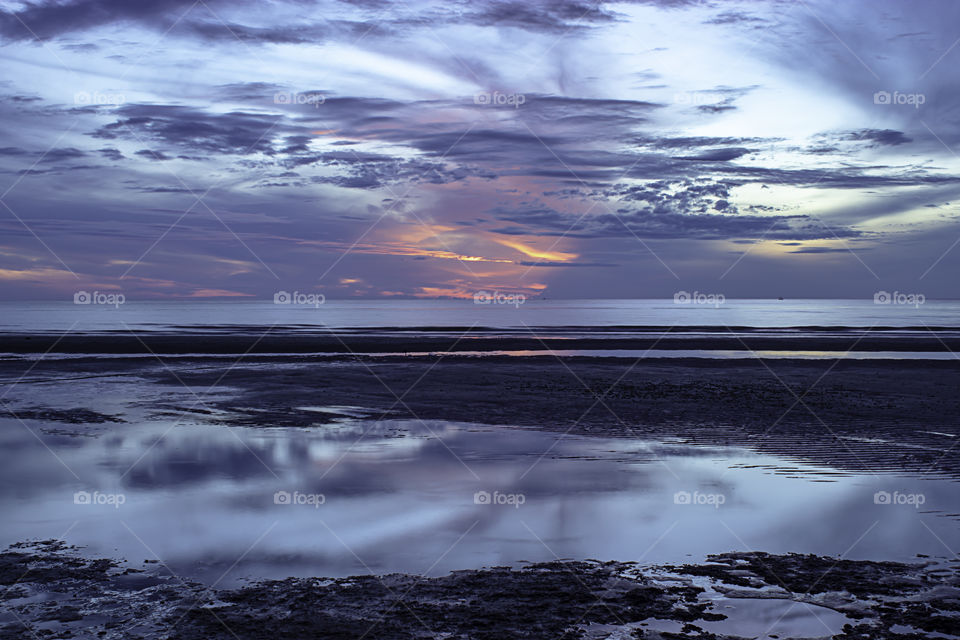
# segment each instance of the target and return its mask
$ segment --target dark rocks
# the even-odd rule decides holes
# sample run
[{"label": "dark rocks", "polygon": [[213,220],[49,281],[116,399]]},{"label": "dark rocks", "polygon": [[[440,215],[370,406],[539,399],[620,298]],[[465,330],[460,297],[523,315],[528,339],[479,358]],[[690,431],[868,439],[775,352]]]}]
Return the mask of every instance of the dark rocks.
[{"label": "dark rocks", "polygon": [[[773,597],[827,606],[858,620],[845,626],[836,639],[920,640],[930,633],[960,634],[960,579],[955,565],[909,564],[847,560],[800,554],[732,553],[713,556],[703,565],[641,568],[632,563],[572,561],[461,571],[434,578],[400,574],[332,579],[302,578],[266,581],[235,589],[212,589],[196,583],[184,582],[154,566],[148,571],[130,570],[111,560],[81,558],[75,550],[53,541],[15,545],[0,555],[0,604],[15,617],[0,619],[0,640],[29,637],[57,639],[62,638],[197,640],[288,640],[312,638],[347,640],[412,640],[420,637],[476,640],[606,638],[616,631],[619,637],[720,640],[733,638],[703,628],[709,624],[722,624],[725,616],[713,610],[719,588],[728,597]],[[654,631],[648,625],[654,620],[675,622],[679,631]],[[693,581],[707,577],[716,586],[708,588]],[[741,590],[736,595],[722,585]]]}]

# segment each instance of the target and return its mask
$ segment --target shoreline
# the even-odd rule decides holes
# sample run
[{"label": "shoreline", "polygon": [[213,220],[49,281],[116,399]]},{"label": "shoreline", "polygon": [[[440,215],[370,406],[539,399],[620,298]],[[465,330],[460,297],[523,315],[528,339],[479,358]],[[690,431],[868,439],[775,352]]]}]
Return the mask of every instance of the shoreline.
[{"label": "shoreline", "polygon": [[[267,329],[261,331],[222,333],[215,331],[191,333],[134,332],[98,333],[0,333],[0,353],[13,354],[235,354],[359,354],[425,352],[448,352],[612,350],[785,351],[872,352],[920,352],[941,353],[960,352],[960,330],[951,328],[938,331],[915,331],[913,335],[902,335],[903,329],[868,330],[829,335],[765,335],[766,329],[735,333],[714,328],[715,335],[699,335],[699,331],[669,329],[656,335],[609,336],[602,332],[597,336],[559,335],[548,327],[538,334],[532,329],[523,335],[503,335],[505,331],[447,331],[410,336],[406,329],[383,334],[336,331],[302,333]],[[657,333],[645,328],[644,333]]]},{"label": "shoreline", "polygon": [[[223,393],[209,403],[217,416],[193,415],[174,404],[154,406],[155,417],[252,428],[313,428],[351,417],[334,411],[323,414],[301,408],[317,405],[366,408],[369,420],[398,419],[433,420],[525,427],[551,432],[681,442],[691,445],[736,446],[845,471],[938,474],[960,479],[960,427],[952,417],[960,414],[960,360],[755,360],[667,359],[631,361],[622,358],[481,356],[379,357],[344,355],[321,358],[289,356],[102,358],[0,360],[1,384],[46,384],[91,378],[138,380],[169,389],[223,387]],[[79,403],[59,419],[66,422],[82,420],[85,404]],[[53,415],[41,405],[28,408],[37,415]]]},{"label": "shoreline", "polygon": [[80,550],[56,540],[17,543],[0,553],[0,601],[11,615],[0,614],[0,640],[21,639],[24,629],[36,637],[120,639],[135,638],[263,640],[269,638],[327,637],[348,640],[379,638],[467,637],[482,640],[509,638],[585,638],[632,637],[653,640],[705,639],[734,640],[745,624],[772,633],[774,627],[751,618],[764,611],[778,622],[796,607],[807,616],[800,622],[812,633],[788,637],[823,637],[825,629],[835,640],[920,640],[960,632],[960,587],[957,558],[923,559],[910,564],[794,554],[775,555],[758,552],[730,552],[710,556],[705,563],[662,566],[613,561],[561,560],[516,568],[500,567],[458,571],[438,577],[401,574],[356,576],[344,578],[293,578],[258,581],[239,588],[216,588],[181,579],[157,559],[146,559],[139,568],[121,560],[84,557]]}]

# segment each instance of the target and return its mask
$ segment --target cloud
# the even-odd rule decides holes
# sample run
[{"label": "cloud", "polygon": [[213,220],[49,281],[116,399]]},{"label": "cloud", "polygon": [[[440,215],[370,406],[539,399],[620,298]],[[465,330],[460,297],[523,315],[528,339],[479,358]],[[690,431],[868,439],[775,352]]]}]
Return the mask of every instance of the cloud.
[{"label": "cloud", "polygon": [[602,3],[588,2],[579,2],[575,0],[500,0],[495,2],[477,3],[478,9],[465,14],[460,18],[467,22],[481,26],[510,27],[534,31],[563,34],[575,29],[582,29],[594,24],[613,22],[616,18],[615,14],[603,8]]},{"label": "cloud", "polygon": [[876,129],[864,129],[857,131],[851,132],[843,138],[847,140],[854,140],[858,141],[865,140],[874,142],[881,145],[895,146],[912,142],[912,139],[906,136],[903,132],[889,129],[880,130]]},{"label": "cloud", "polygon": [[80,158],[87,156],[87,153],[78,149],[70,147],[71,148],[57,148],[51,149],[41,156],[39,163],[51,163]]},{"label": "cloud", "polygon": [[676,158],[682,160],[695,161],[724,162],[734,160],[750,153],[750,149],[742,148],[725,148],[721,149],[709,150],[693,156],[680,156]]},{"label": "cloud", "polygon": [[143,149],[135,152],[133,154],[150,160],[159,161],[171,160],[173,158],[160,151],[156,151],[148,149]]},{"label": "cloud", "polygon": [[[276,284],[269,270],[302,278],[351,279],[348,295],[466,293],[491,283],[510,285],[535,266],[555,296],[649,294],[607,274],[661,266],[646,252],[625,249],[639,237],[676,269],[711,278],[728,268],[731,244],[763,242],[743,262],[764,261],[753,284],[775,277],[787,296],[829,261],[831,286],[851,290],[862,264],[829,259],[838,238],[870,247],[871,267],[878,272],[924,261],[921,273],[954,241],[960,173],[952,148],[960,148],[953,70],[958,52],[951,26],[960,9],[937,1],[912,8],[884,0],[870,9],[891,19],[865,21],[862,4],[673,1],[479,0],[473,3],[275,0],[267,12],[255,3],[208,1],[36,0],[3,5],[0,33],[7,54],[0,89],[0,171],[14,188],[4,199],[64,262],[105,282],[146,252],[135,284],[153,296],[222,291],[265,295]],[[0,220],[3,235],[37,251],[24,263],[0,253],[0,268],[61,267],[15,219]],[[923,106],[874,103],[875,92],[924,93]],[[125,99],[76,105],[76,91]],[[243,259],[253,266],[241,273],[220,269],[221,261]],[[513,97],[510,103],[483,105],[482,95]],[[22,19],[56,56],[44,56]],[[804,266],[797,272],[778,271],[793,259]],[[219,219],[195,201],[200,193]]]},{"label": "cloud", "polygon": [[672,201],[663,193],[663,199],[658,205],[641,208],[620,208],[615,212],[603,212],[583,214],[563,213],[546,208],[509,211],[502,209],[496,211],[498,219],[521,223],[521,225],[495,228],[494,232],[506,235],[557,236],[575,238],[628,238],[635,236],[642,238],[686,239],[730,239],[755,238],[805,240],[844,237],[860,237],[864,232],[839,225],[828,227],[818,220],[802,214],[769,216],[717,213],[686,213],[674,209],[684,200]]},{"label": "cloud", "polygon": [[513,249],[522,253],[526,256],[555,263],[564,263],[576,259],[579,254],[548,250],[542,250],[516,241],[501,239],[496,241],[502,245]]},{"label": "cloud", "polygon": [[124,159],[124,155],[118,149],[110,147],[105,147],[97,150],[100,153],[105,157],[111,160],[118,161]]},{"label": "cloud", "polygon": [[126,0],[75,0],[71,2],[55,2],[48,0],[25,4],[21,11],[0,11],[0,36],[8,40],[45,40],[68,33],[81,31],[111,23],[133,22],[154,24],[158,26],[168,24],[174,15],[194,5],[191,0],[152,0],[148,2],[130,2]]},{"label": "cloud", "polygon": [[278,115],[239,112],[213,113],[196,108],[172,105],[132,104],[119,107],[116,111],[118,119],[101,127],[91,134],[95,138],[108,140],[125,139],[141,142],[155,142],[191,152],[200,153],[232,154],[275,153],[270,132],[279,124],[281,119]]},{"label": "cloud", "polygon": [[[848,253],[852,250],[847,247],[835,247],[813,246],[806,246],[788,252],[794,254],[817,254],[840,253]],[[857,247],[856,252],[871,250],[869,247]]]}]

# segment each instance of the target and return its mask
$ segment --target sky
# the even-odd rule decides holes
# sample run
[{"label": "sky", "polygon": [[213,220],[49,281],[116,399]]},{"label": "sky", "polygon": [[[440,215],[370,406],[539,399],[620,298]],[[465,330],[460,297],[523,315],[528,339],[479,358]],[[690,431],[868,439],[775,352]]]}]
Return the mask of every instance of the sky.
[{"label": "sky", "polygon": [[157,0],[0,1],[0,300],[67,299],[79,290],[123,292],[127,300],[239,297],[265,300],[278,290],[322,292],[327,298],[470,297],[482,290],[553,298],[658,298],[683,290],[720,293],[729,298],[868,298],[880,290],[921,293],[929,298],[957,298],[960,261],[960,2],[944,1],[530,0],[471,1]]}]

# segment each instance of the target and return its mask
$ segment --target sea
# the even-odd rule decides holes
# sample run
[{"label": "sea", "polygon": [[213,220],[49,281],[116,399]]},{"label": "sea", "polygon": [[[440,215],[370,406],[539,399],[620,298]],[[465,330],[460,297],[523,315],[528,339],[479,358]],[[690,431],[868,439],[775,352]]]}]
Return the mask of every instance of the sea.
[{"label": "sea", "polygon": [[[610,348],[502,351],[490,350],[471,352],[462,345],[457,348],[458,355],[504,355],[520,357],[544,355],[637,358],[745,358],[948,360],[958,358],[942,340],[960,337],[960,300],[933,300],[893,292],[868,300],[812,299],[782,300],[728,299],[690,294],[679,299],[591,300],[531,300],[506,296],[487,296],[476,300],[441,299],[336,300],[290,294],[278,300],[180,301],[133,301],[94,292],[80,302],[62,301],[0,303],[0,334],[102,335],[118,334],[245,335],[320,334],[328,332],[355,336],[402,337],[407,345],[418,336],[512,337],[617,339],[630,338],[660,339],[668,334],[702,338],[739,336],[800,338],[874,335],[901,341],[892,352],[861,346],[848,351],[714,349],[656,348],[639,350],[611,344]],[[910,350],[911,338],[940,339],[934,348]],[[430,354],[407,350],[376,354],[381,356]],[[0,353],[0,358],[24,358],[20,355]],[[49,358],[72,357],[50,353]]]},{"label": "sea", "polygon": [[0,302],[0,332],[97,332],[130,329],[138,332],[214,328],[285,327],[349,329],[382,328],[477,327],[507,329],[579,327],[714,327],[719,328],[744,327],[794,329],[825,327],[894,327],[918,329],[960,326],[960,300],[931,300],[892,293],[879,299],[800,299],[796,300],[712,299],[702,296],[673,299],[546,300],[486,297],[482,300],[356,300],[317,299],[314,303],[299,303],[293,295],[284,301],[129,301],[99,302],[94,297],[87,305],[64,302]]}]

